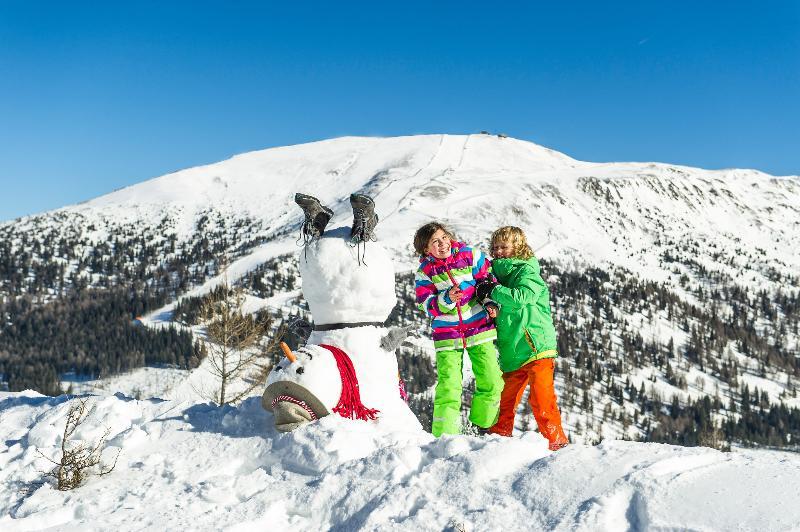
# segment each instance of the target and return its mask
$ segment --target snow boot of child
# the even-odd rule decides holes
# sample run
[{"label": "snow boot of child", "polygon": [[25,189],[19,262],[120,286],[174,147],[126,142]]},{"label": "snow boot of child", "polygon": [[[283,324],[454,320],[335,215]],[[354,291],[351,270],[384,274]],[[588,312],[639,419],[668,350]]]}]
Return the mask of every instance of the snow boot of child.
[{"label": "snow boot of child", "polygon": [[529,403],[538,426],[539,431],[549,442],[548,446],[550,450],[557,450],[567,445],[569,441],[563,431],[561,419],[553,384],[553,375],[555,367],[554,358],[546,358],[531,362],[514,371],[503,373],[504,386],[500,401],[500,414],[497,422],[490,429],[491,433],[509,437],[512,435],[516,411],[526,387],[530,384]]},{"label": "snow boot of child", "polygon": [[295,193],[295,202],[303,209],[305,217],[301,230],[303,240],[307,243],[320,237],[333,214],[331,209],[322,205],[318,199],[312,196],[300,193]]},{"label": "snow boot of child", "polygon": [[353,225],[351,229],[351,242],[355,244],[359,244],[367,241],[374,240],[374,229],[378,222],[378,217],[375,211],[374,201],[367,195],[356,193],[350,195],[350,201],[354,216]]},{"label": "snow boot of child", "polygon": [[491,434],[490,432],[490,428],[485,428],[470,422],[470,425],[467,431],[465,431],[466,434],[475,436],[480,437],[486,436]]}]

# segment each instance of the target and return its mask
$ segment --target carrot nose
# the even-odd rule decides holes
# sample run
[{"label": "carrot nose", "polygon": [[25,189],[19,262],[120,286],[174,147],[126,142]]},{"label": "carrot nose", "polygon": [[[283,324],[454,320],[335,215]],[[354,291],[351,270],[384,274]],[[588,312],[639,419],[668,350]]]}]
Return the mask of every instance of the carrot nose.
[{"label": "carrot nose", "polygon": [[297,359],[295,355],[288,346],[285,342],[280,342],[280,346],[284,353],[287,359],[292,363],[296,361]]}]

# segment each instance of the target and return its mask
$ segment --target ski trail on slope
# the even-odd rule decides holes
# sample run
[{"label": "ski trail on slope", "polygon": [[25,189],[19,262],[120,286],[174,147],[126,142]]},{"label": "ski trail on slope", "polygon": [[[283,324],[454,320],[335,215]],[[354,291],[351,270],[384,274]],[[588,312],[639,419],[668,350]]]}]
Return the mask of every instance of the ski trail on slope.
[{"label": "ski trail on slope", "polygon": [[[403,181],[409,182],[414,180],[418,176],[425,170],[430,167],[432,163],[440,152],[443,143],[444,135],[441,135],[437,146],[428,162],[424,165],[420,166],[414,174],[406,178],[402,177],[391,179],[389,181],[385,186],[374,195],[373,199],[375,199],[392,186],[397,183]],[[396,213],[399,208],[399,203],[398,206],[384,218],[389,218],[392,214]],[[409,194],[407,193],[401,200],[405,198]]]},{"label": "ski trail on slope", "polygon": [[473,135],[467,135],[464,143],[462,149],[460,157],[456,167],[453,171],[455,172],[459,170],[462,166],[466,155],[467,147]]},{"label": "ski trail on slope", "polygon": [[[427,165],[419,170],[409,178],[398,179],[393,182],[400,182],[409,183],[408,191],[400,198],[395,208],[386,218],[392,216],[409,205],[409,199],[412,195],[419,194],[422,187],[456,171],[463,161],[465,148],[471,135],[467,135],[459,151],[457,146],[453,146],[459,138],[451,135],[442,135],[436,151]],[[457,156],[459,160],[453,168],[453,164]]]},{"label": "ski trail on slope", "polygon": [[[436,149],[427,164],[421,167],[411,176],[407,178],[398,178],[394,179],[383,188],[378,194],[379,195],[385,191],[391,186],[401,181],[410,182],[414,182],[419,175],[424,171],[430,168],[434,161],[438,156],[441,151],[444,141],[445,135],[441,135]],[[389,214],[385,216],[384,221],[398,212],[408,197],[414,191],[416,185],[412,187],[401,197],[396,206]]]}]

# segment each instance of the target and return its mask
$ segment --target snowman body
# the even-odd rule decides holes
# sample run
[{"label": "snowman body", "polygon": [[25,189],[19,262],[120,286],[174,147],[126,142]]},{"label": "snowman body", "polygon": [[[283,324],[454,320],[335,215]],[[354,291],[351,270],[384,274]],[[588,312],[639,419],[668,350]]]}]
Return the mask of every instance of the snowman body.
[{"label": "snowman body", "polygon": [[365,409],[375,413],[368,418],[381,425],[410,430],[420,429],[421,425],[400,395],[398,365],[395,353],[381,348],[381,341],[389,331],[383,325],[396,303],[394,269],[389,253],[376,241],[357,247],[349,243],[349,227],[329,231],[300,251],[299,260],[304,296],[314,317],[315,327],[305,346],[297,350],[295,361],[284,359],[274,367],[267,380],[267,389],[264,394],[264,407],[274,413],[276,426],[279,430],[290,430],[328,414],[342,412],[343,393],[352,395],[355,389]]}]

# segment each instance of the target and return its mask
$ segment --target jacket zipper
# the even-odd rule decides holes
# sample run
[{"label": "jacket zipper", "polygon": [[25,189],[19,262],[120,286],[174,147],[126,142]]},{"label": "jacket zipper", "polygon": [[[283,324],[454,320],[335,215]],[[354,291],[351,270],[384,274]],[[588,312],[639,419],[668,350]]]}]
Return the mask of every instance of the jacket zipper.
[{"label": "jacket zipper", "polygon": [[533,350],[534,354],[538,354],[538,350],[537,350],[532,338],[532,334],[531,336],[527,329],[528,328],[523,327],[524,332],[524,336],[532,350]]},{"label": "jacket zipper", "polygon": [[[459,324],[458,329],[461,336],[463,348],[466,349],[467,345],[466,343],[466,339],[464,335],[464,330],[463,319],[460,306],[460,301],[455,303],[457,312],[459,319]],[[454,287],[457,286],[454,278],[451,273],[446,261],[445,259],[445,270]]]}]

